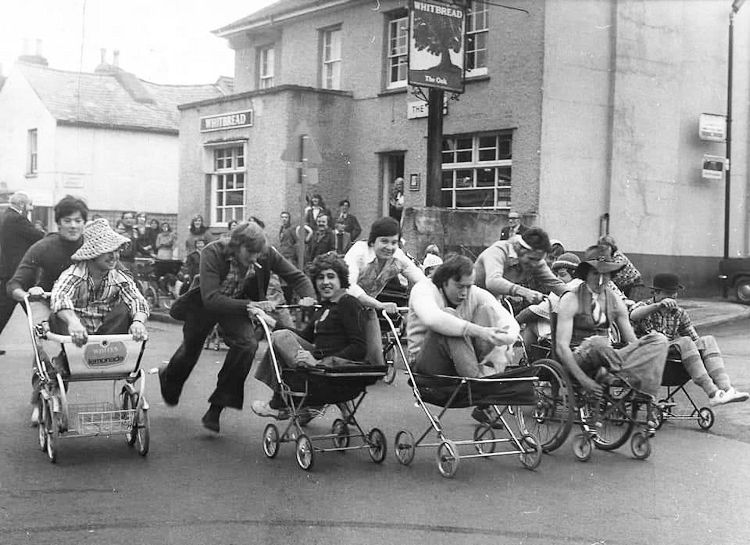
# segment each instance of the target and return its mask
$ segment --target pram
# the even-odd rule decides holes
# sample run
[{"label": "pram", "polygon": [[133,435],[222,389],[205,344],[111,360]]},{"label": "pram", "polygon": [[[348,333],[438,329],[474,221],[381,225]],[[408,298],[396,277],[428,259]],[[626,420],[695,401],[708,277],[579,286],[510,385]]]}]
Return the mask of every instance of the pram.
[{"label": "pram", "polygon": [[383,383],[390,384],[396,379],[398,360],[400,354],[396,347],[396,337],[403,339],[406,326],[406,319],[404,315],[409,308],[405,306],[408,301],[408,291],[404,289],[397,290],[393,289],[386,289],[377,296],[378,301],[395,303],[398,307],[399,314],[391,318],[397,333],[395,334],[389,325],[384,319],[379,317],[379,322],[383,347],[383,356],[385,364],[387,368],[386,374],[383,379]]},{"label": "pram", "polygon": [[[684,386],[691,381],[691,377],[684,368],[679,351],[674,347],[670,347],[663,374],[661,385],[667,388],[666,397],[659,400],[655,407],[654,416],[659,430],[666,420],[677,419],[686,420],[695,418],[700,428],[706,430],[710,429],[715,421],[715,415],[710,407],[698,407]],[[675,396],[682,392],[693,409],[689,412],[679,412]]]},{"label": "pram", "polygon": [[[388,315],[383,313],[384,318],[389,323],[405,366],[417,405],[422,408],[430,423],[416,441],[412,433],[404,429],[397,433],[394,444],[395,456],[401,464],[408,465],[413,461],[417,447],[437,447],[437,465],[442,477],[454,477],[461,459],[518,455],[523,466],[533,470],[541,463],[542,455],[541,445],[535,436],[525,431],[519,405],[535,405],[537,400],[533,384],[537,379],[532,368],[513,368],[500,375],[479,379],[440,375],[422,375],[413,372],[398,337],[395,326]],[[487,406],[492,414],[491,421],[477,425],[470,440],[455,440],[449,439],[440,420],[449,408],[465,408],[473,406]],[[515,433],[507,421],[509,416],[517,418],[521,432]],[[439,441],[434,443],[423,442],[433,430]],[[459,453],[459,447],[473,446],[476,453]],[[434,415],[426,404],[442,407],[439,415]],[[501,430],[508,437],[496,438],[495,429]],[[498,444],[506,444],[508,449],[496,451]]]},{"label": "pram", "polygon": [[[280,394],[290,418],[281,432],[275,423],[268,424],[264,429],[262,443],[264,454],[271,459],[277,455],[281,443],[292,442],[296,443],[296,459],[300,469],[309,470],[313,467],[316,454],[326,452],[343,452],[350,450],[367,449],[372,460],[380,464],[385,458],[387,451],[386,437],[380,429],[374,427],[366,433],[356,419],[356,414],[366,395],[366,388],[384,377],[387,369],[382,360],[382,347],[377,319],[374,310],[367,310],[367,364],[357,364],[332,368],[282,368],[275,352],[269,327],[263,320],[257,320],[265,335],[272,364],[280,389]],[[343,415],[332,423],[330,434],[310,435],[303,429],[312,414],[321,414],[325,405],[338,405]],[[331,441],[331,447],[318,446],[321,441]]]},{"label": "pram", "polygon": [[[148,411],[149,406],[145,396],[145,371],[139,367],[147,341],[134,341],[131,335],[90,335],[86,344],[81,347],[76,346],[69,337],[50,332],[46,321],[37,322],[34,317],[34,310],[38,316],[41,310],[26,297],[24,301],[34,355],[34,366],[40,380],[39,415],[38,436],[40,449],[46,452],[50,462],[56,462],[58,454],[58,440],[62,437],[78,437],[124,435],[128,446],[136,446],[137,452],[144,457],[148,453],[150,440]],[[85,382],[112,382],[112,400],[70,404],[67,392],[68,383],[80,383]],[[52,362],[48,354],[59,354],[66,356],[70,372],[65,378]]]}]

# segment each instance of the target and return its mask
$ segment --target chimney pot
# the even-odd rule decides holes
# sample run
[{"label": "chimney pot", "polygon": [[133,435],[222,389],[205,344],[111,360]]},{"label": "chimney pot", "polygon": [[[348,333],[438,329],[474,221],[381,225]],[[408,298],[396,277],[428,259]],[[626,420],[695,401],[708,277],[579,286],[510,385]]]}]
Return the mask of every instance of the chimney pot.
[{"label": "chimney pot", "polygon": [[120,51],[116,49],[113,52],[113,64],[115,67],[119,67],[119,59]]},{"label": "chimney pot", "polygon": [[106,64],[106,52],[107,52],[106,48],[100,48],[100,63],[102,64]]}]

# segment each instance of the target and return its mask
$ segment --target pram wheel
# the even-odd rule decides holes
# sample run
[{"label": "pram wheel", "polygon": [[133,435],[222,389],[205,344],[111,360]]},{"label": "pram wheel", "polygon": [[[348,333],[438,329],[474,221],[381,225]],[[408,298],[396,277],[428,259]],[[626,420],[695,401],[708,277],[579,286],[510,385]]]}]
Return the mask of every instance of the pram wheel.
[{"label": "pram wheel", "polygon": [[473,438],[475,444],[474,446],[478,454],[492,453],[496,450],[495,434],[492,428],[489,424],[481,424],[475,427]]},{"label": "pram wheel", "polygon": [[631,450],[633,455],[636,459],[643,460],[649,457],[652,451],[650,440],[646,434],[642,432],[636,432],[631,439]]},{"label": "pram wheel", "polygon": [[[122,402],[121,407],[123,411],[133,410],[137,407],[138,401],[136,393],[129,393],[124,386],[122,393]],[[125,434],[126,441],[129,446],[133,446],[137,440],[137,436],[135,419],[135,415],[133,415],[131,428]]]},{"label": "pram wheel", "polygon": [[698,424],[701,429],[706,430],[710,429],[713,425],[715,420],[715,416],[712,410],[706,407],[702,407],[699,411],[698,416]]},{"label": "pram wheel", "polygon": [[39,414],[39,421],[37,427],[40,450],[44,452],[46,450],[47,442],[47,434],[45,422],[44,417],[46,409],[44,400],[40,397],[37,405]]},{"label": "pram wheel", "polygon": [[539,439],[543,452],[550,452],[558,448],[565,442],[573,425],[575,409],[573,401],[574,397],[572,386],[560,364],[553,360],[547,359],[537,360],[532,366],[540,379],[533,384],[537,395],[537,404],[531,408],[533,412],[526,410],[519,411],[519,425],[526,414],[521,430],[532,434]]},{"label": "pram wheel", "polygon": [[314,461],[314,451],[312,443],[308,436],[302,433],[297,439],[296,444],[296,457],[299,467],[307,471],[313,467]]},{"label": "pram wheel", "polygon": [[390,354],[388,359],[386,359],[386,370],[385,374],[382,379],[384,383],[388,384],[392,384],[396,377],[397,372],[395,364],[395,351],[392,350]]},{"label": "pram wheel", "polygon": [[536,469],[541,463],[543,452],[542,448],[538,440],[530,434],[524,434],[521,438],[520,443],[524,450],[519,457],[521,462],[524,467],[530,470]]},{"label": "pram wheel", "polygon": [[[344,420],[338,418],[332,423],[331,433],[336,436],[332,438],[334,448],[340,449],[344,449],[348,447],[350,442],[349,431],[348,426]],[[340,450],[342,454],[346,451]]]},{"label": "pram wheel", "polygon": [[136,449],[139,455],[146,456],[149,450],[150,444],[150,436],[148,410],[140,409],[136,412],[132,426],[135,428],[136,442]]},{"label": "pram wheel", "polygon": [[394,453],[400,464],[408,466],[413,461],[415,454],[415,443],[413,435],[408,431],[402,430],[397,433],[395,440]]},{"label": "pram wheel", "polygon": [[634,421],[637,414],[638,404],[633,402],[632,409],[632,419],[627,413],[627,405],[624,399],[611,399],[607,398],[602,400],[599,404],[601,417],[601,427],[599,427],[596,435],[593,440],[596,448],[607,451],[616,449],[623,445],[630,436],[634,427]]},{"label": "pram wheel", "polygon": [[658,430],[662,427],[665,421],[664,414],[661,407],[657,404],[655,404],[652,409],[652,417],[655,424],[655,429]]},{"label": "pram wheel", "polygon": [[573,443],[573,451],[576,458],[580,461],[584,462],[590,459],[593,450],[592,441],[586,433],[576,434]]},{"label": "pram wheel", "polygon": [[383,462],[387,453],[387,442],[385,436],[381,430],[377,428],[372,428],[368,434],[367,439],[369,447],[369,454],[373,462],[378,463],[378,464]]},{"label": "pram wheel", "polygon": [[[50,462],[55,463],[57,456],[57,451],[58,429],[53,410],[49,402],[43,404],[45,408],[43,415],[43,427],[45,428],[46,440],[46,450]],[[40,421],[40,428],[42,425]]]},{"label": "pram wheel", "polygon": [[263,434],[263,440],[262,445],[264,454],[269,458],[273,458],[277,455],[279,448],[279,435],[277,427],[273,424],[268,424],[265,428]]},{"label": "pram wheel", "polygon": [[454,442],[449,440],[445,440],[439,445],[437,452],[437,460],[438,468],[442,476],[448,478],[452,478],[457,471],[460,459],[458,455],[457,448]]}]

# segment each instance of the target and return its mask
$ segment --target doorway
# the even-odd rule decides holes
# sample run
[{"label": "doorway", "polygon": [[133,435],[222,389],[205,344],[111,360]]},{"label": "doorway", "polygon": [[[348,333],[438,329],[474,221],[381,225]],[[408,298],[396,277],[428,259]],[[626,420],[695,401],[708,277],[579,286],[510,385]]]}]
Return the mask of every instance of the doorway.
[{"label": "doorway", "polygon": [[389,201],[394,179],[399,177],[404,178],[405,151],[399,151],[397,152],[390,152],[381,154],[381,170],[382,174],[381,179],[381,216],[389,216]]}]

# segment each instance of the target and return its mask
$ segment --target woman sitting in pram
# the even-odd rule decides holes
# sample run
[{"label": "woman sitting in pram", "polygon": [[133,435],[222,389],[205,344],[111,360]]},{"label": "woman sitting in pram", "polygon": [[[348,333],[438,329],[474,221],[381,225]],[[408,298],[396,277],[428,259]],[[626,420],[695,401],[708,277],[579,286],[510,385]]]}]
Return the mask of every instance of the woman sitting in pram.
[{"label": "woman sitting in pram", "polygon": [[[583,262],[576,269],[576,277],[584,281],[560,297],[555,337],[555,347],[558,358],[573,378],[590,394],[601,396],[614,373],[626,380],[634,389],[653,396],[658,392],[667,352],[667,339],[661,333],[651,333],[639,339],[635,336],[624,302],[607,285],[613,273],[623,265],[613,259],[607,246],[595,245],[586,250]],[[613,324],[617,326],[621,340],[627,344],[621,348],[612,347],[609,338],[609,329]]]},{"label": "woman sitting in pram", "polygon": [[[332,251],[316,257],[308,267],[308,273],[313,281],[321,306],[316,311],[312,319],[304,330],[296,331],[285,329],[274,331],[272,335],[273,347],[281,367],[289,368],[306,367],[333,367],[360,362],[365,359],[367,351],[365,309],[356,298],[346,293],[349,283],[349,272],[346,263]],[[256,369],[255,377],[272,388],[274,394],[270,401],[255,400],[252,404],[252,409],[257,415],[282,419],[288,416],[279,388],[269,351]]]}]

